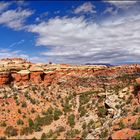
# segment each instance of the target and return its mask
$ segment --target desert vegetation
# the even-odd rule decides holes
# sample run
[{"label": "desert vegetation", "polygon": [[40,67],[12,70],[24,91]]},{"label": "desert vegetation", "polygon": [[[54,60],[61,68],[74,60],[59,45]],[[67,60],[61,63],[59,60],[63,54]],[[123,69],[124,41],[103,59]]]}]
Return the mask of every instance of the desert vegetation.
[{"label": "desert vegetation", "polygon": [[[26,75],[18,75],[19,79],[14,80],[9,84],[5,84],[1,83],[0,88],[0,121],[0,139],[8,139],[10,138],[15,139],[19,138],[24,139],[24,138],[35,139],[61,139],[65,138],[70,139],[78,138],[89,139],[119,139],[122,137],[126,139],[132,138],[139,139],[140,120],[140,108],[139,106],[140,98],[139,94],[140,90],[140,82],[137,70],[137,66],[135,66],[129,70],[129,66],[121,66],[121,68],[115,67],[100,69],[94,73],[93,70],[94,66],[88,67],[67,67],[62,70],[57,70],[57,64],[54,69],[46,74],[41,72],[35,72],[30,71],[29,75],[35,78],[27,79]],[[44,70],[47,66],[40,66]],[[34,65],[34,71],[37,69]],[[30,69],[31,65],[28,69]]]}]

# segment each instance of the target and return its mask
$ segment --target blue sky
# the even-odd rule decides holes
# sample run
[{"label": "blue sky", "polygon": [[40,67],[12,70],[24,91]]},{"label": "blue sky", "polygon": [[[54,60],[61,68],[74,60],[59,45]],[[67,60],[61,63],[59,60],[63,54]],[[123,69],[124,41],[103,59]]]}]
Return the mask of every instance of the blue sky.
[{"label": "blue sky", "polygon": [[8,1],[0,1],[0,58],[7,57],[22,57],[34,62],[47,62],[51,61],[54,63],[71,63],[75,64],[94,63],[109,63],[113,64],[132,63],[139,63],[140,51],[140,2],[136,1],[106,1],[102,0],[98,1],[49,1],[42,0],[29,1],[12,1]]}]

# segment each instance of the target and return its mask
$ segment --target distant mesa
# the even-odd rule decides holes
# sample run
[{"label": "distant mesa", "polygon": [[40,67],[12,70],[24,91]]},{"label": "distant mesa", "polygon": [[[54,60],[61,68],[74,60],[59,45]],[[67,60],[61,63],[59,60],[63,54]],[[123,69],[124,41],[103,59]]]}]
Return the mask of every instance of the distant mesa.
[{"label": "distant mesa", "polygon": [[20,58],[13,57],[15,58],[4,58],[0,60],[0,64],[4,63],[4,64],[8,63],[8,64],[12,63],[13,65],[13,63],[17,64],[20,63],[18,64],[27,63],[31,64],[32,63],[26,60],[28,59]]},{"label": "distant mesa", "polygon": [[114,65],[107,63],[85,63],[85,65],[101,65],[110,66],[114,66]]}]

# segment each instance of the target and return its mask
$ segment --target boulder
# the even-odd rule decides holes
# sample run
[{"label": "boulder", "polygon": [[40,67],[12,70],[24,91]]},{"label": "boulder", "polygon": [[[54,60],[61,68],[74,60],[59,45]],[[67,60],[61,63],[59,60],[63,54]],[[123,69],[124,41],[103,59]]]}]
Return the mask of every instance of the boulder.
[{"label": "boulder", "polygon": [[115,106],[119,103],[115,101],[119,100],[118,99],[118,96],[114,94],[115,95],[111,95],[106,98],[105,103],[106,104],[111,108],[114,108],[115,110]]}]

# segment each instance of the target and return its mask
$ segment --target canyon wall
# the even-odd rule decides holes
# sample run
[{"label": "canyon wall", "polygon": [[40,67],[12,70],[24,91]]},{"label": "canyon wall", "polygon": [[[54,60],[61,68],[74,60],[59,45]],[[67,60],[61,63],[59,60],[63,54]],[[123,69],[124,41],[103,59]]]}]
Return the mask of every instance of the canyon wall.
[{"label": "canyon wall", "polygon": [[109,83],[117,83],[117,81],[116,81],[118,77],[123,75],[124,73],[124,77],[128,75],[138,75],[139,78],[140,66],[140,65],[129,65],[115,66],[109,67],[102,65],[89,65],[91,66],[85,65],[76,65],[56,64],[43,64],[37,63],[39,64],[34,64],[23,59],[18,58],[12,59],[7,59],[9,58],[0,60],[0,85],[10,84],[14,83],[15,84],[30,84],[28,83],[35,84],[42,84],[49,85],[52,83],[56,83],[63,82],[66,80],[74,79],[75,81],[77,78],[77,84],[80,78],[82,84],[82,78],[83,80],[87,78],[89,78],[89,83],[86,79],[87,84],[89,84],[92,86],[97,85],[95,84],[100,84],[100,82],[104,83],[108,82]]}]

